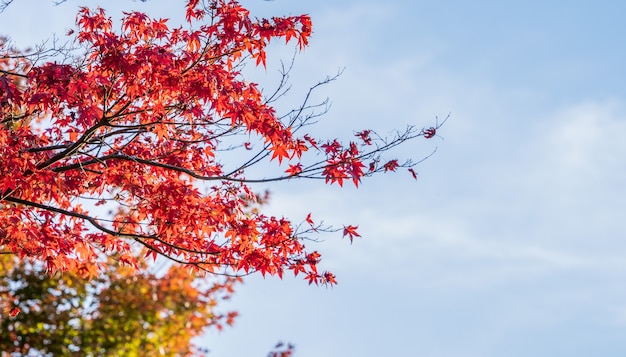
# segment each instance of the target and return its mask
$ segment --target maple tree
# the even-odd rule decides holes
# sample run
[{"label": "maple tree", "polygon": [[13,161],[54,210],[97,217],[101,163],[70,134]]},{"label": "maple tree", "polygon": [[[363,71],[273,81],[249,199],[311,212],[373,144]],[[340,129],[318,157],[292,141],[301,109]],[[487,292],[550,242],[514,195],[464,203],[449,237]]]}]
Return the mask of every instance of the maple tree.
[{"label": "maple tree", "polygon": [[[310,103],[308,94],[299,107],[280,116],[271,104],[282,95],[281,89],[264,96],[258,85],[247,81],[241,71],[243,63],[266,66],[266,46],[273,40],[293,42],[301,49],[307,46],[313,28],[308,15],[255,19],[235,0],[187,0],[184,6],[186,25],[172,28],[166,19],[153,19],[140,12],[125,12],[118,30],[103,9],[80,8],[75,29],[68,32],[75,47],[24,53],[0,39],[0,251],[52,274],[69,271],[75,279],[104,279],[113,259],[131,271],[139,272],[147,259],[165,258],[195,276],[216,275],[236,277],[257,272],[281,277],[287,271],[303,275],[310,284],[335,284],[335,276],[331,272],[317,271],[321,255],[304,247],[306,236],[329,228],[315,223],[310,214],[298,225],[283,217],[269,216],[255,205],[265,198],[254,192],[254,184],[280,180],[317,179],[341,186],[347,181],[358,187],[364,177],[405,167],[415,177],[414,162],[383,158],[384,153],[410,139],[434,136],[437,128],[419,129],[411,126],[386,138],[369,129],[357,132],[353,141],[323,140],[304,132],[319,114],[319,105]],[[351,240],[359,235],[356,226],[348,225],[342,231]],[[254,177],[250,170],[259,165],[270,175]],[[121,273],[114,280],[123,282],[128,273]]]},{"label": "maple tree", "polygon": [[[217,0],[209,1],[189,0],[185,6],[189,29],[168,27],[166,19],[152,19],[140,12],[126,12],[119,32],[102,8],[94,11],[82,7],[77,17],[77,30],[72,32],[84,52],[72,62],[61,63],[54,61],[39,63],[2,42],[0,117],[1,180],[0,246],[7,252],[44,262],[48,271],[67,270],[94,277],[102,266],[101,255],[115,252],[121,262],[135,267],[138,263],[132,245],[144,246],[148,257],[162,256],[195,270],[211,273],[257,272],[281,276],[286,269],[304,273],[313,283],[333,283],[333,275],[317,272],[318,254],[306,251],[293,225],[286,218],[269,217],[257,211],[244,213],[248,202],[258,200],[249,184],[294,178],[323,178],[327,182],[341,184],[350,179],[357,187],[362,177],[383,171],[395,171],[400,165],[396,159],[380,163],[381,153],[407,140],[425,134],[412,128],[388,140],[367,129],[356,134],[358,140],[345,145],[336,140],[322,141],[306,135],[296,135],[312,117],[305,112],[307,102],[298,110],[280,118],[255,84],[244,81],[239,64],[251,58],[258,65],[266,65],[265,47],[274,37],[296,42],[300,48],[307,45],[312,23],[307,15],[256,20],[236,1]],[[282,175],[268,178],[251,178],[244,175],[251,166],[272,161],[289,165]],[[217,155],[238,136],[249,155],[236,165],[225,165]],[[260,140],[256,150],[247,141],[251,136]],[[210,186],[204,194],[197,182],[206,181]],[[351,238],[357,231],[351,225],[344,230]],[[104,210],[111,213],[110,218],[97,215]]]}]

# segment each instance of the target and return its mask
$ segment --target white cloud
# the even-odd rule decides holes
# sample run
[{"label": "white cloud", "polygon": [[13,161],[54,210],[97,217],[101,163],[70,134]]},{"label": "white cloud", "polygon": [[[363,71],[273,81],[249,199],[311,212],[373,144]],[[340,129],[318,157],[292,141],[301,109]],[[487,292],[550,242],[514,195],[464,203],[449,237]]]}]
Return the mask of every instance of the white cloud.
[{"label": "white cloud", "polygon": [[540,152],[534,149],[534,152],[547,158],[546,164],[567,173],[571,178],[598,179],[610,172],[614,174],[622,174],[623,157],[626,152],[626,143],[623,139],[623,134],[626,130],[626,113],[623,103],[617,100],[609,100],[602,102],[588,102],[575,105],[556,113],[554,120],[543,127],[537,128],[540,130],[538,147],[546,151]]}]

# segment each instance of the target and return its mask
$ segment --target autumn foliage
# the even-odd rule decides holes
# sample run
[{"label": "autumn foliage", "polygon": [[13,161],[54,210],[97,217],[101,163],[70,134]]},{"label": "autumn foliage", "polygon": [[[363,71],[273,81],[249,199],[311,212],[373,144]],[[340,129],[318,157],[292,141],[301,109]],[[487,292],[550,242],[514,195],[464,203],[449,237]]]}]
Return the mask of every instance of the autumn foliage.
[{"label": "autumn foliage", "polygon": [[201,285],[181,266],[172,266],[164,272],[150,271],[143,267],[138,271],[129,267],[119,266],[114,259],[109,259],[106,270],[89,280],[72,274],[57,273],[51,276],[40,265],[21,262],[13,255],[0,256],[0,301],[7,310],[20,309],[20,313],[0,319],[0,351],[13,355],[46,355],[117,356],[202,355],[204,351],[193,343],[193,339],[210,327],[221,328],[223,324],[230,324],[236,314],[215,312],[218,301],[229,297],[235,280],[231,279],[211,283],[204,281]]},{"label": "autumn foliage", "polygon": [[[118,26],[102,9],[82,8],[77,16],[76,28],[67,34],[73,42],[66,48],[24,53],[0,39],[0,251],[52,274],[71,273],[77,277],[60,279],[59,284],[67,284],[71,279],[100,278],[111,269],[112,259],[131,271],[143,269],[145,259],[165,258],[179,266],[174,274],[191,273],[238,276],[256,272],[282,277],[285,272],[301,275],[311,284],[334,284],[334,274],[317,270],[321,254],[304,248],[304,237],[323,229],[309,215],[301,222],[293,223],[286,218],[265,215],[258,205],[264,198],[255,193],[254,184],[278,180],[315,179],[342,186],[346,181],[358,186],[364,177],[405,167],[415,178],[414,162],[383,158],[383,153],[412,138],[434,136],[436,132],[409,127],[386,138],[370,130],[357,131],[352,142],[315,138],[305,132],[318,106],[306,102],[286,115],[278,115],[271,104],[277,96],[264,96],[257,84],[246,81],[240,70],[247,61],[264,68],[267,44],[278,40],[304,49],[312,32],[311,20],[307,15],[256,19],[235,0],[188,0],[184,7],[186,24],[178,27],[138,12],[126,12]],[[253,177],[249,173],[253,166],[267,166],[267,176]],[[350,240],[359,236],[356,226],[348,225],[342,231]],[[115,282],[124,282],[124,272]]]}]

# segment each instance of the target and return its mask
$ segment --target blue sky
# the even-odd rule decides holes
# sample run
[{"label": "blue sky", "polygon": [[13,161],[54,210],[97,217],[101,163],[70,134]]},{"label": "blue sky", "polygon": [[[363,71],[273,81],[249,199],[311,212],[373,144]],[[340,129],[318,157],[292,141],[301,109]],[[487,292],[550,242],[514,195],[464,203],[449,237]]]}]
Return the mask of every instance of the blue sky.
[{"label": "blue sky", "polygon": [[[626,3],[615,1],[384,1],[275,1],[243,0],[258,16],[310,13],[315,27],[310,48],[297,58],[293,75],[293,104],[308,86],[345,66],[344,75],[321,92],[333,100],[332,110],[314,129],[320,136],[348,138],[354,130],[371,127],[383,133],[410,124],[430,127],[438,117],[452,116],[437,138],[409,143],[395,153],[419,159],[438,147],[437,153],[418,167],[419,179],[415,183],[409,174],[384,175],[365,182],[360,189],[329,187],[317,182],[272,185],[273,201],[267,210],[298,219],[313,211],[313,217],[335,225],[358,224],[363,237],[352,244],[331,234],[314,247],[323,253],[323,266],[337,274],[340,283],[332,289],[310,287],[298,279],[248,279],[228,305],[242,313],[234,328],[209,333],[203,341],[212,351],[211,356],[262,356],[278,339],[295,343],[298,357],[383,355],[439,357],[506,356],[622,356],[626,354],[626,192],[626,65],[624,46]],[[33,43],[72,25],[76,6],[91,2],[71,0],[57,8],[43,1],[34,10],[30,1],[17,0],[0,18],[2,32],[10,34],[20,46]],[[103,5],[111,12],[134,8],[165,17],[181,14],[174,2],[151,0],[145,3],[126,1]],[[276,45],[266,72],[254,73],[261,81],[270,81],[279,59],[289,59],[292,49]]]}]

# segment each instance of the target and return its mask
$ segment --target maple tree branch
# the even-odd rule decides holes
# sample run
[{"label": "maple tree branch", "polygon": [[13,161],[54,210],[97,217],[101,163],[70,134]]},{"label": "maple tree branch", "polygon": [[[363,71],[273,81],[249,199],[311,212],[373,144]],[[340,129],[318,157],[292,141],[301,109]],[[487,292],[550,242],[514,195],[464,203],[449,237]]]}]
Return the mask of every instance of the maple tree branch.
[{"label": "maple tree branch", "polygon": [[41,209],[57,213],[64,215],[82,219],[87,221],[99,230],[105,233],[115,236],[127,237],[132,238],[151,238],[153,237],[143,236],[135,234],[123,233],[114,231],[107,228],[98,223],[96,218],[83,214],[39,203],[21,199],[14,197],[8,196],[3,198],[4,201],[10,202],[27,206]]},{"label": "maple tree branch", "polygon": [[132,102],[130,100],[116,112],[111,117],[107,117],[104,112],[102,117],[98,123],[85,131],[77,141],[70,145],[63,151],[55,155],[42,163],[37,165],[37,169],[42,169],[46,168],[63,159],[70,156],[78,151],[82,146],[86,145],[99,129],[109,124],[109,121],[117,117],[130,106]]},{"label": "maple tree branch", "polygon": [[[199,269],[205,272],[216,275],[222,275],[211,270],[203,267],[202,268],[201,264],[208,265],[222,265],[221,263],[201,262],[193,262],[179,259],[171,255],[165,253],[156,247],[140,239],[135,239],[133,240],[142,245],[152,252],[156,252],[159,255],[173,262],[183,265],[190,265],[195,266]],[[208,255],[215,255],[219,253],[205,253]]]},{"label": "maple tree branch", "polygon": [[25,150],[26,152],[35,153],[40,152],[57,150],[62,149],[66,149],[72,144],[59,144],[57,145],[53,145],[41,147],[37,147],[31,148]]},{"label": "maple tree branch", "polygon": [[[266,144],[264,149],[260,151],[251,159],[237,169],[225,175],[217,176],[204,176],[192,170],[172,165],[122,154],[112,154],[68,165],[53,168],[52,171],[57,172],[62,172],[86,167],[95,164],[117,159],[122,160],[131,161],[150,166],[158,167],[178,172],[184,173],[194,178],[205,181],[220,180],[244,183],[262,183],[280,181],[297,177],[313,179],[325,179],[325,177],[314,175],[324,169],[330,167],[338,167],[345,163],[328,164],[326,159],[317,162],[306,166],[300,173],[293,175],[286,175],[260,179],[238,178],[234,177],[235,173],[242,169],[253,165],[269,155]],[[391,149],[410,139],[423,135],[423,133],[417,131],[414,126],[410,126],[402,133],[398,133],[393,140],[387,141],[381,138],[383,145],[377,145],[372,150],[364,152],[353,158],[361,160],[370,158],[377,154]],[[416,163],[410,162],[400,165],[402,167],[413,167],[434,154],[437,149]],[[385,169],[380,167],[375,170],[366,173],[365,175],[368,176]],[[349,176],[341,176],[345,179],[352,178]]]},{"label": "maple tree branch", "polygon": [[203,176],[191,170],[176,166],[139,158],[121,154],[111,154],[94,159],[82,161],[78,163],[52,168],[52,171],[57,172],[62,172],[81,168],[98,163],[101,163],[110,160],[122,160],[135,162],[150,166],[158,167],[186,174],[194,178],[205,181],[210,181],[219,180],[243,183],[260,183],[284,180],[294,177],[292,176],[283,176],[266,179],[239,179],[229,176]]},{"label": "maple tree branch", "polygon": [[85,132],[77,141],[72,144],[65,150],[55,155],[49,159],[36,166],[40,170],[48,167],[57,162],[69,156],[78,151],[81,147],[87,143],[90,138],[94,135],[96,131],[102,127],[105,123],[101,121],[100,123],[92,127]]},{"label": "maple tree branch", "polygon": [[[201,271],[214,275],[236,278],[247,276],[253,274],[258,270],[252,269],[246,273],[240,273],[232,274],[224,272],[216,272],[215,270],[203,267],[208,265],[224,267],[224,270],[235,267],[237,264],[230,264],[222,262],[196,261],[184,260],[163,252],[159,248],[152,245],[139,239],[135,239],[135,241],[151,251],[175,263],[195,267]],[[201,253],[199,254],[212,255],[217,255],[220,253]]]},{"label": "maple tree branch", "polygon": [[1,13],[15,0],[3,0],[1,4],[0,5],[0,13]]},{"label": "maple tree branch", "polygon": [[287,85],[289,74],[292,70],[295,62],[296,52],[292,57],[291,62],[288,68],[285,68],[284,62],[281,59],[281,67],[280,71],[281,77],[280,81],[275,90],[272,94],[265,99],[264,104],[270,104],[275,101],[279,98],[287,94],[291,88],[291,86],[285,87]]},{"label": "maple tree branch", "polygon": [[172,249],[188,252],[189,253],[207,255],[218,255],[220,254],[217,252],[200,251],[186,248],[169,243],[161,239],[156,235],[145,235],[130,233],[123,233],[109,229],[100,224],[96,218],[83,214],[31,201],[21,199],[9,196],[3,198],[4,201],[15,203],[48,211],[85,220],[97,229],[107,234],[118,237],[130,238],[136,241],[144,239],[154,240]]},{"label": "maple tree branch", "polygon": [[[186,68],[180,73],[181,77],[198,65],[202,60],[205,55],[207,54],[210,47],[210,42],[211,41],[207,40],[204,45],[202,50],[196,59]],[[216,57],[215,59],[219,58],[220,57]]]},{"label": "maple tree branch", "polygon": [[[343,69],[340,69],[337,74],[332,76],[328,76],[323,80],[319,82],[313,86],[309,88],[301,105],[298,109],[295,110],[294,118],[298,118],[302,116],[303,111],[307,109],[307,105],[313,92],[319,87],[329,83],[336,80],[343,73]],[[328,102],[326,100],[324,103]]]},{"label": "maple tree branch", "polygon": [[0,69],[0,73],[11,76],[14,76],[24,78],[28,78],[28,75],[14,72]]},{"label": "maple tree branch", "polygon": [[[329,76],[325,79],[310,87],[301,104],[297,109],[294,109],[283,115],[279,119],[291,118],[287,126],[294,133],[305,126],[309,124],[312,119],[323,115],[328,112],[328,98],[317,104],[308,105],[312,93],[319,87],[335,80],[344,72],[341,69],[335,76]],[[233,169],[225,176],[229,177],[249,167],[253,166],[271,154],[269,150],[271,144],[265,144],[263,148],[244,163]],[[289,88],[280,93],[282,88],[287,85],[288,73],[292,70],[295,55],[289,68],[285,70],[284,63],[281,62],[281,79],[274,92],[264,102],[267,104],[276,100],[288,92]],[[291,175],[282,177],[257,181],[247,180],[244,182],[268,182],[281,180],[303,175]],[[302,118],[303,112],[316,109],[324,106],[324,110],[320,113],[316,112],[309,114]],[[298,125],[294,127],[296,121],[301,121]]]}]

